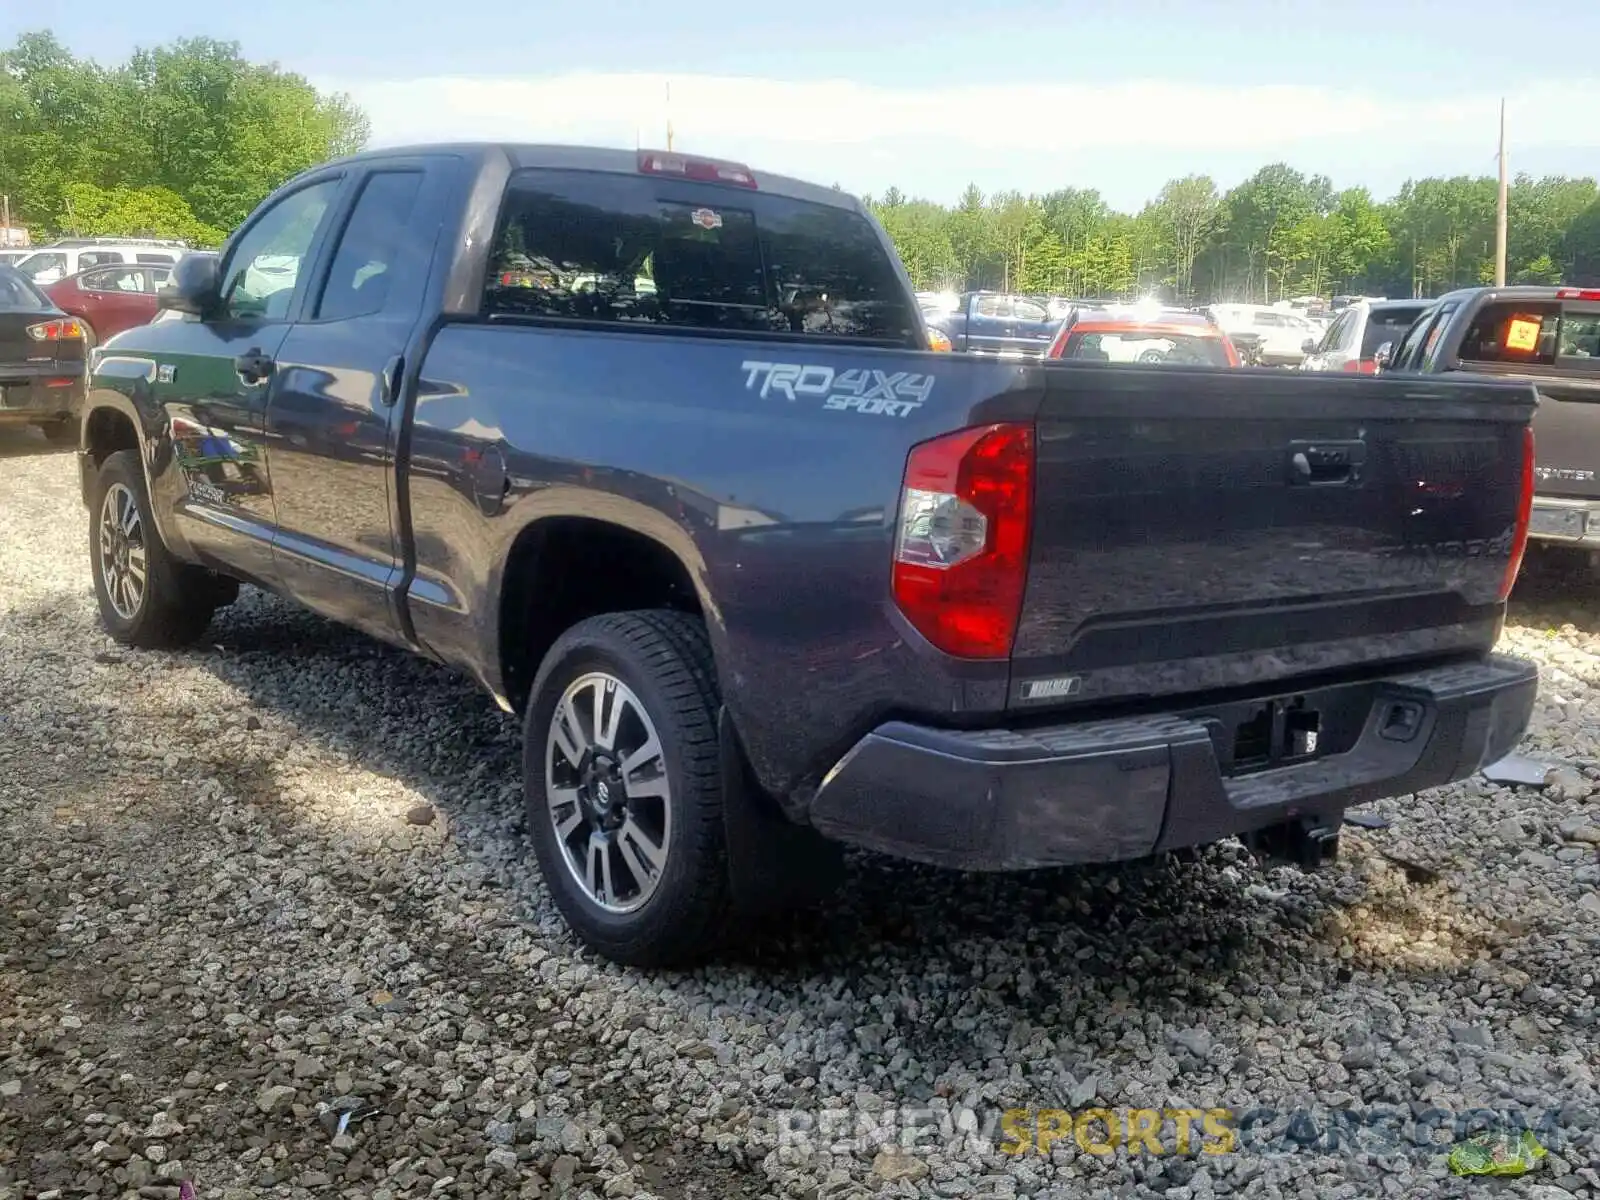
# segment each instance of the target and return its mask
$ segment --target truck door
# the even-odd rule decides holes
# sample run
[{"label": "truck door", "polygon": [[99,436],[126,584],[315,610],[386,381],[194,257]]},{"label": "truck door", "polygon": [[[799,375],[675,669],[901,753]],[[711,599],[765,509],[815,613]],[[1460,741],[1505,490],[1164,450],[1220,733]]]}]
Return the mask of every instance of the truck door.
[{"label": "truck door", "polygon": [[401,573],[400,522],[394,474],[404,407],[400,397],[408,347],[419,329],[453,161],[442,156],[382,160],[355,179],[321,260],[302,319],[293,326],[277,357],[277,383],[267,415],[278,519],[272,557],[281,588],[308,607],[390,641],[406,641],[394,594]]},{"label": "truck door", "polygon": [[156,456],[153,492],[173,496],[185,538],[203,561],[261,583],[274,584],[271,549],[276,517],[264,423],[269,400],[279,382],[272,365],[305,293],[307,271],[341,194],[344,179],[338,173],[315,177],[273,200],[232,237],[220,264],[221,292],[217,310],[201,320],[162,324],[152,359],[151,395],[161,407],[167,452]]}]

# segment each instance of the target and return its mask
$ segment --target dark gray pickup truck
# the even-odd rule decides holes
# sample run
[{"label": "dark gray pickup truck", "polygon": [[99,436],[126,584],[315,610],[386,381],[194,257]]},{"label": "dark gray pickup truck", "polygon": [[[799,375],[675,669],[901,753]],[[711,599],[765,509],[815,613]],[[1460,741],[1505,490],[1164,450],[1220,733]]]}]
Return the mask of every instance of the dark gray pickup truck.
[{"label": "dark gray pickup truck", "polygon": [[1541,397],[1534,425],[1539,448],[1530,536],[1547,548],[1600,552],[1600,361],[1600,289],[1523,285],[1464,289],[1444,295],[1393,344],[1379,350],[1387,372],[1464,373],[1533,384]]},{"label": "dark gray pickup truck", "polygon": [[1262,852],[1314,860],[1329,851],[1348,805],[1457,780],[1510,750],[1526,726],[1538,681],[1531,665],[1492,653],[1527,534],[1534,393],[1529,384],[1379,379],[1070,363],[1018,364],[931,352],[906,276],[881,231],[848,195],[709,159],[556,147],[446,146],[369,153],[306,172],[267,199],[217,255],[186,256],[165,302],[185,315],[119,334],[96,352],[80,453],[94,580],[104,624],[119,641],[150,647],[191,643],[244,580],[468,673],[524,723],[527,827],[550,892],[581,939],[619,961],[657,964],[702,954],[736,922],[833,879],[842,842],[951,867],[1002,870],[1131,859],[1244,834]]}]

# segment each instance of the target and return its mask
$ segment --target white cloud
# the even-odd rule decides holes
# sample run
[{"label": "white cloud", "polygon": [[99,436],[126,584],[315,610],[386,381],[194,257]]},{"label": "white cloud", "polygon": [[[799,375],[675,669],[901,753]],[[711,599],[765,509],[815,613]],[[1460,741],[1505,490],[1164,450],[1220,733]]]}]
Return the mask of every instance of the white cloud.
[{"label": "white cloud", "polygon": [[[1207,155],[1244,155],[1261,162],[1280,156],[1308,163],[1327,155],[1359,166],[1366,152],[1395,163],[1419,153],[1459,160],[1462,172],[1491,171],[1499,99],[1490,93],[1417,99],[1345,92],[1324,87],[1190,85],[1136,80],[1107,86],[998,84],[894,89],[845,80],[798,82],[762,78],[671,76],[671,112],[678,148],[742,159],[761,169],[788,172],[862,189],[902,178],[949,198],[982,165],[1061,162],[1064,155],[1145,159],[1165,155],[1187,171]],[[374,144],[481,139],[659,146],[664,142],[669,78],[661,75],[574,73],[540,78],[436,78],[323,85],[349,91],[372,118]],[[1600,148],[1600,83],[1587,81],[1527,87],[1507,98],[1515,166],[1517,150]],[[1032,179],[991,179],[986,186],[1030,188]],[[1574,154],[1573,172],[1581,169],[1589,156]]]}]

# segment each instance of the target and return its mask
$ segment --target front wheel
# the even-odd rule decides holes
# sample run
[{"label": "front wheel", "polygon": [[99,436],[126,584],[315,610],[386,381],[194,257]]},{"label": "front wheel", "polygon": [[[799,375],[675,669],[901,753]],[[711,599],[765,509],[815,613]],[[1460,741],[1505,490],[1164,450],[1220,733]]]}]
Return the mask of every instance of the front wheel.
[{"label": "front wheel", "polygon": [[143,471],[137,451],[127,450],[111,454],[102,465],[96,479],[90,511],[90,557],[97,600],[104,625],[116,642],[143,648],[177,647],[194,642],[204,631],[216,607],[216,591],[209,572],[180,563],[167,551],[153,522]]},{"label": "front wheel", "polygon": [[699,959],[718,944],[729,892],[721,774],[716,718],[719,700],[709,644],[702,623],[684,614],[661,610],[602,615],[582,621],[563,634],[548,653],[533,684],[524,731],[524,789],[529,832],[543,876],[557,906],[579,939],[612,961],[636,966],[659,966]]}]

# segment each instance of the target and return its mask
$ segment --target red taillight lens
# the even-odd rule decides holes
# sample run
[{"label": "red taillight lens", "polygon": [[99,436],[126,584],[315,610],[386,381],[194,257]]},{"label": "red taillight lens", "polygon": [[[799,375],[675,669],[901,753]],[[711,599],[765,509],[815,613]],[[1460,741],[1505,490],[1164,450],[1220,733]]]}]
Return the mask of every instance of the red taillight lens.
[{"label": "red taillight lens", "polygon": [[1600,300],[1600,289],[1576,288],[1559,288],[1556,293],[1557,299],[1589,301]]},{"label": "red taillight lens", "polygon": [[1033,427],[1025,424],[996,424],[962,430],[913,447],[905,471],[893,568],[893,594],[900,611],[929,642],[947,654],[963,658],[1002,659],[1010,655],[1023,600],[1027,572],[1035,455]]},{"label": "red taillight lens", "polygon": [[27,335],[35,341],[57,341],[83,338],[84,332],[81,323],[74,318],[65,318],[32,325],[26,328]]},{"label": "red taillight lens", "polygon": [[1535,488],[1535,442],[1531,426],[1524,429],[1520,490],[1514,535],[1500,591],[1500,598],[1503,602],[1509,597],[1518,576],[1527,546]]},{"label": "red taillight lens", "polygon": [[1347,360],[1340,368],[1342,372],[1372,375],[1377,374],[1377,366],[1375,360],[1367,359],[1358,359],[1356,360]]}]

